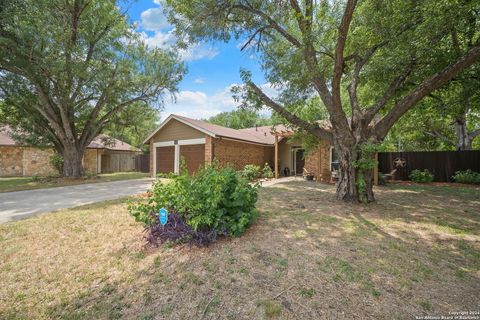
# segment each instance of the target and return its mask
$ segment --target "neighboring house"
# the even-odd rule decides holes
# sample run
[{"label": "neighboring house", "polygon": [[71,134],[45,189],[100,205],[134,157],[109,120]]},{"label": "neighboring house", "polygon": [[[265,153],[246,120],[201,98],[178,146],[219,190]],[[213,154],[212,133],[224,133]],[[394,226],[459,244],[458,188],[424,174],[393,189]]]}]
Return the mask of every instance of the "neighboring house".
[{"label": "neighboring house", "polygon": [[189,172],[195,172],[199,167],[211,162],[215,159],[221,165],[231,164],[238,171],[248,164],[263,166],[266,162],[273,168],[277,168],[276,175],[302,175],[305,171],[315,176],[317,181],[330,181],[332,169],[335,163],[335,155],[328,141],[321,141],[316,149],[305,156],[300,142],[290,139],[293,133],[282,126],[267,126],[244,129],[232,129],[177,115],[170,115],[144,142],[150,144],[150,172],[153,177],[158,173],[180,172],[180,159],[183,158]]},{"label": "neighboring house", "polygon": [[[30,176],[39,175],[41,176],[58,173],[56,169],[50,164],[50,158],[54,153],[54,148],[39,148],[31,146],[20,145],[11,138],[9,129],[5,127],[0,128],[0,176]],[[106,135],[99,135],[90,143],[85,152],[83,160],[84,167],[87,172],[96,173],[106,173],[124,171],[135,171],[135,155],[143,153],[138,149],[124,142]]]}]

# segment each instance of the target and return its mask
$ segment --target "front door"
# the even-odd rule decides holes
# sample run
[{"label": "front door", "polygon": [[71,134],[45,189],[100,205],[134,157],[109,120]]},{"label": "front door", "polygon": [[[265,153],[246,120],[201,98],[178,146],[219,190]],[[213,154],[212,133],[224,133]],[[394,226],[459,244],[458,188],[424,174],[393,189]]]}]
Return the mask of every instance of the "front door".
[{"label": "front door", "polygon": [[297,149],[295,153],[295,171],[296,175],[303,175],[303,171],[305,163],[304,154],[304,150],[302,149]]},{"label": "front door", "polygon": [[291,156],[292,170],[291,175],[303,175],[303,169],[305,165],[304,153],[304,149],[302,149],[298,147],[292,147],[291,151],[292,157]]}]

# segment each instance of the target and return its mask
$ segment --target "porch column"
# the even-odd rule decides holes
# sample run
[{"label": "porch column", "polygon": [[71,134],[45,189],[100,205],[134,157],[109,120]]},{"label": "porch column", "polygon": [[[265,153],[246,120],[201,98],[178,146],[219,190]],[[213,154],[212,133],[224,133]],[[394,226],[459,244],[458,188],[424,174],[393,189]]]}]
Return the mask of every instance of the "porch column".
[{"label": "porch column", "polygon": [[278,135],[275,135],[275,154],[274,158],[275,168],[275,178],[277,179],[279,178],[278,165]]}]

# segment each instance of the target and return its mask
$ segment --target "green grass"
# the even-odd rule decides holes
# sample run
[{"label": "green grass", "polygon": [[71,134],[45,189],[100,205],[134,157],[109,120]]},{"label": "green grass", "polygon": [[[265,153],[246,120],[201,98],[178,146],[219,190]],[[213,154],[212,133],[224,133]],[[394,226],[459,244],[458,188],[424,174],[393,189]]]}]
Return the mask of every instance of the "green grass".
[{"label": "green grass", "polygon": [[88,176],[78,179],[73,179],[58,177],[0,177],[0,192],[7,192],[27,190],[47,188],[90,183],[107,182],[123,180],[144,178],[148,177],[148,173],[134,172],[116,172],[118,173],[101,174],[94,176]]}]

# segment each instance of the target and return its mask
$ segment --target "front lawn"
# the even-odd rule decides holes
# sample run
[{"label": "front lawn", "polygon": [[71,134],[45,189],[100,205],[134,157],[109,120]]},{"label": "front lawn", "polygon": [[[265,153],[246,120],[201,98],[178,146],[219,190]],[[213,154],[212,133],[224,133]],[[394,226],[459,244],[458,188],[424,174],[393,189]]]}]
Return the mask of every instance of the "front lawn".
[{"label": "front lawn", "polygon": [[102,182],[106,182],[131,179],[136,179],[148,177],[148,173],[136,172],[115,172],[117,173],[101,174],[94,176],[89,176],[79,179],[73,179],[58,177],[0,177],[0,192],[6,192],[26,190],[55,187],[80,184]]},{"label": "front lawn", "polygon": [[298,181],[261,189],[259,203],[260,217],[242,237],[221,240],[207,248],[165,246],[157,249],[144,249],[143,228],[128,215],[125,202],[119,200],[46,214],[29,219],[0,225],[0,319],[33,318],[103,319],[112,318],[145,319],[256,319],[269,318],[292,319],[409,319],[422,315],[443,315],[457,311],[478,311],[478,295],[480,291],[480,188],[392,185],[375,189],[379,203],[367,206],[342,204],[334,201],[334,186]]}]

